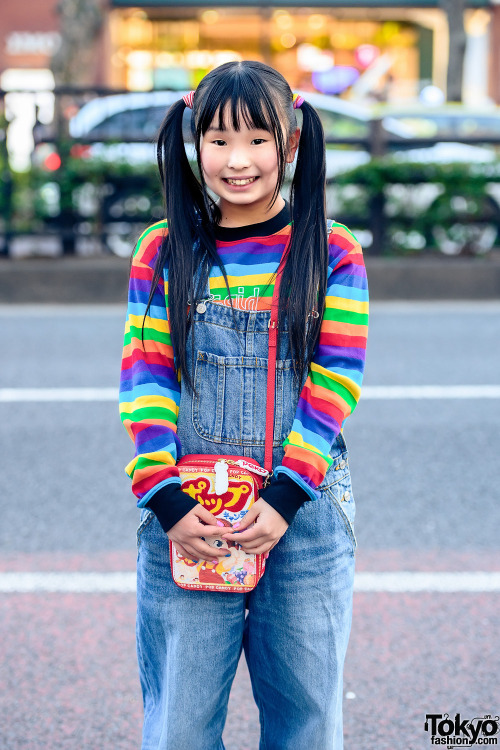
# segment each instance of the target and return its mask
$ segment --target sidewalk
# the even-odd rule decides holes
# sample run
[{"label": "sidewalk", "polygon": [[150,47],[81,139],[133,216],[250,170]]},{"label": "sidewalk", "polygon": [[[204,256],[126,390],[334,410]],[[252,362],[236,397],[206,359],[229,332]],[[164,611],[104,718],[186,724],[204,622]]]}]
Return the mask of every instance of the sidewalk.
[{"label": "sidewalk", "polygon": [[[0,303],[64,303],[93,304],[118,303],[126,301],[129,260],[111,256],[106,257],[8,260],[0,259]],[[366,258],[371,300],[483,300],[500,299],[500,257],[472,258],[458,258],[436,257],[430,256],[415,258]]]}]

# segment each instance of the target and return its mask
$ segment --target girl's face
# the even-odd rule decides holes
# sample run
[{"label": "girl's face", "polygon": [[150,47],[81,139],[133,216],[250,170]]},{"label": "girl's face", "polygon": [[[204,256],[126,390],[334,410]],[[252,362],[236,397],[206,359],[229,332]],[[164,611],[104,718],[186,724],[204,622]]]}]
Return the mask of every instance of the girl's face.
[{"label": "girl's face", "polygon": [[[239,131],[235,130],[229,117],[225,116],[223,129],[219,129],[218,115],[202,138],[200,146],[200,158],[206,184],[220,199],[219,205],[223,213],[232,207],[262,208],[263,214],[267,212],[278,181],[278,156],[273,134],[267,131],[248,127],[242,117]],[[292,162],[297,148],[300,132],[298,129],[290,140],[287,156],[287,162]]]}]

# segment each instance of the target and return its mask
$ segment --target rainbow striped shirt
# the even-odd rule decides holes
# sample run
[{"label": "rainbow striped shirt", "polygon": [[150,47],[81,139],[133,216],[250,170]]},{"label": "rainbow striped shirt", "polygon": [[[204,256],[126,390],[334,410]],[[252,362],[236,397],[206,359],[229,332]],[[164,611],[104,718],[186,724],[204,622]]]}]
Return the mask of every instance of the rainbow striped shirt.
[{"label": "rainbow striped shirt", "polygon": [[[283,443],[285,451],[281,469],[295,480],[313,499],[331,463],[329,451],[345,420],[353,411],[359,398],[365,359],[368,319],[368,290],[362,252],[358,242],[345,226],[334,223],[329,238],[329,272],[325,310],[315,355],[299,399],[291,432]],[[166,221],[159,221],[144,232],[135,249],[131,270],[120,389],[120,410],[123,423],[135,445],[135,456],[126,468],[140,507],[144,506],[159,487],[178,479],[176,461],[181,448],[176,434],[181,384],[175,368],[168,319],[168,284],[160,280],[144,326],[144,348],[142,342],[142,325],[158,250],[167,230]],[[217,248],[226,271],[234,305],[244,310],[264,310],[270,308],[273,291],[272,275],[276,272],[291,229],[290,223],[282,226],[289,214],[285,210],[265,224],[269,232],[263,237],[256,230],[263,226],[247,227],[244,239],[231,240],[231,230],[218,228]],[[211,269],[209,284],[216,303],[229,304],[227,289],[219,268]]]}]

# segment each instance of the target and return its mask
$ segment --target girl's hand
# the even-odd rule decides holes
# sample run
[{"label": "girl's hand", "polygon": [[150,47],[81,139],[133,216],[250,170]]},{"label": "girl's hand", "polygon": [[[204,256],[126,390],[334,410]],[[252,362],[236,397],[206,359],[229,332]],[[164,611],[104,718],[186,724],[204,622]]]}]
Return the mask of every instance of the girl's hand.
[{"label": "girl's hand", "polygon": [[[266,553],[274,547],[285,533],[288,527],[287,521],[271,506],[261,497],[252,506],[241,521],[233,526],[238,532],[223,531],[222,539],[234,541],[238,543],[246,553],[259,554]],[[247,528],[254,523],[252,529]]]},{"label": "girl's hand", "polygon": [[228,552],[228,548],[218,548],[210,546],[203,538],[221,537],[221,532],[224,527],[218,526],[216,520],[213,515],[200,504],[198,505],[181,518],[176,524],[169,529],[168,534],[169,539],[174,542],[178,551],[188,559],[214,561],[226,556]]}]

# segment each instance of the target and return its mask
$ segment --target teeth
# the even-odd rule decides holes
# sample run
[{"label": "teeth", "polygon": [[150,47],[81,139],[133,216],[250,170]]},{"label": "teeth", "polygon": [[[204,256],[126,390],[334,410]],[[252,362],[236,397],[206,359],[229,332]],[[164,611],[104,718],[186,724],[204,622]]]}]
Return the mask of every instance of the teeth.
[{"label": "teeth", "polygon": [[239,186],[241,186],[249,184],[255,181],[257,177],[251,177],[253,178],[241,179],[235,179],[227,178],[227,182],[232,185]]}]

